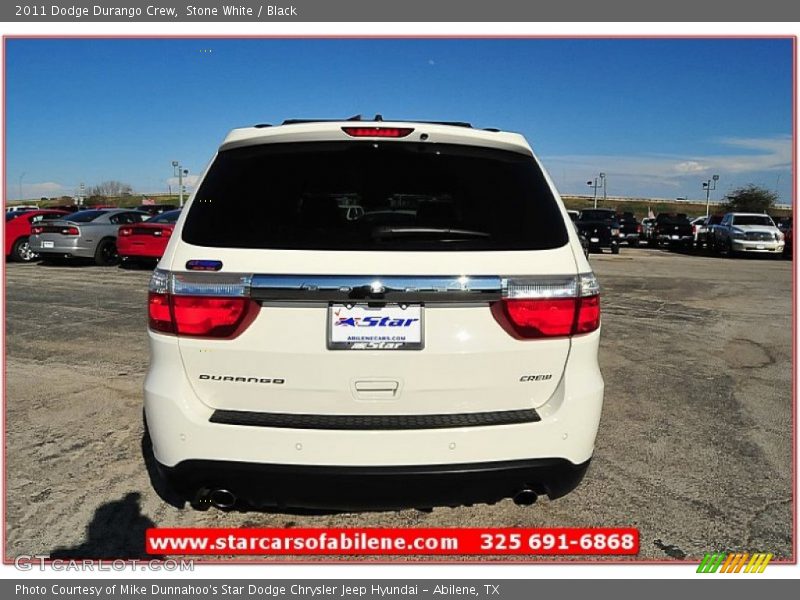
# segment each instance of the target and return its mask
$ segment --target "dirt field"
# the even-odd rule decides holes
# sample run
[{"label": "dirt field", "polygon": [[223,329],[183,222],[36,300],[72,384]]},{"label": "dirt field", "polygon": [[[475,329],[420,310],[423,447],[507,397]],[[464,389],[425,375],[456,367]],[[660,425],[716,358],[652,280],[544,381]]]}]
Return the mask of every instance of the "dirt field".
[{"label": "dirt field", "polygon": [[600,363],[606,382],[606,402],[594,459],[585,481],[576,491],[552,503],[543,497],[533,507],[519,507],[509,501],[490,506],[325,515],[197,511],[176,506],[171,497],[151,485],[152,464],[143,437],[141,416],[142,384],[148,360],[145,327],[146,286],[149,272],[85,266],[6,265],[6,434],[7,468],[6,559],[22,554],[80,557],[144,557],[144,529],[153,526],[340,526],[635,526],[641,531],[641,560],[696,559],[709,551],[759,551],[790,559],[792,548],[791,262],[776,260],[731,259],[675,254],[659,250],[623,248],[619,256],[592,255],[591,260],[603,286],[603,338]]}]

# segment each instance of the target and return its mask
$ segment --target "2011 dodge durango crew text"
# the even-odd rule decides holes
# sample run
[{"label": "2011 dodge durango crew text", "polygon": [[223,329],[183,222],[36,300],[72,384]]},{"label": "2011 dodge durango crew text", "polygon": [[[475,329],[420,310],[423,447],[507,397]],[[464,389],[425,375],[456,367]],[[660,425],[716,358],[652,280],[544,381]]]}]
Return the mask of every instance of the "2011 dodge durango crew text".
[{"label": "2011 dodge durango crew text", "polygon": [[145,416],[159,473],[196,505],[351,509],[421,507],[495,501],[509,497],[527,505],[543,494],[556,499],[578,486],[592,457],[605,388],[598,364],[600,325],[599,288],[556,189],[521,134],[475,129],[464,123],[390,122],[376,120],[288,121],[282,125],[235,129],[228,135],[181,215],[149,287],[149,329],[151,360],[145,383]]}]

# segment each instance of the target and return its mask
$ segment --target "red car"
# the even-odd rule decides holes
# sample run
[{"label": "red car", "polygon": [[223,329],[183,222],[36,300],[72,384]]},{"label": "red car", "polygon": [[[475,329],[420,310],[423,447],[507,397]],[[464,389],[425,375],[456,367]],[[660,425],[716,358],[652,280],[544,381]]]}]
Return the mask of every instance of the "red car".
[{"label": "red car", "polygon": [[128,262],[145,259],[158,260],[163,255],[181,211],[173,210],[155,216],[141,223],[121,226],[118,231],[117,242],[117,251],[123,262]]},{"label": "red car", "polygon": [[5,256],[16,262],[30,262],[38,258],[37,254],[30,250],[28,239],[31,233],[31,226],[44,220],[55,219],[69,213],[63,210],[41,210],[23,211],[6,213],[5,236]]}]

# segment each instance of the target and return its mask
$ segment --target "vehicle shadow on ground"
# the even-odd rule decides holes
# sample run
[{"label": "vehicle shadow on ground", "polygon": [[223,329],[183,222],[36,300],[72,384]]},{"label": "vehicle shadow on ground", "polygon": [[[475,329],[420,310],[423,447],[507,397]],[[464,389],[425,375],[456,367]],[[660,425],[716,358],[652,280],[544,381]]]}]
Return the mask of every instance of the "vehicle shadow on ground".
[{"label": "vehicle shadow on ground", "polygon": [[145,547],[145,533],[147,529],[155,527],[155,523],[141,513],[139,493],[130,493],[120,500],[105,503],[97,508],[91,521],[87,527],[85,541],[76,546],[55,548],[50,554],[50,558],[63,560],[80,559],[159,559],[159,556],[148,554]]},{"label": "vehicle shadow on ground", "polygon": [[64,259],[60,260],[41,260],[35,264],[39,267],[48,268],[79,268],[89,266],[94,266],[94,262],[90,259]]},{"label": "vehicle shadow on ground", "polygon": [[[149,435],[145,429],[141,442],[142,457],[153,489],[162,501],[175,508],[190,510],[222,510],[213,507],[209,504],[202,507],[192,506],[189,499],[173,490],[160,474],[153,452],[152,445]],[[232,508],[223,510],[223,512],[277,514],[300,516],[325,516],[342,514],[353,511],[291,508],[256,507],[237,504]],[[431,512],[426,510],[422,512]]]},{"label": "vehicle shadow on ground", "polygon": [[124,261],[120,261],[118,265],[119,269],[125,270],[138,271],[153,271],[157,264],[158,260],[148,261],[138,261],[126,260]]}]

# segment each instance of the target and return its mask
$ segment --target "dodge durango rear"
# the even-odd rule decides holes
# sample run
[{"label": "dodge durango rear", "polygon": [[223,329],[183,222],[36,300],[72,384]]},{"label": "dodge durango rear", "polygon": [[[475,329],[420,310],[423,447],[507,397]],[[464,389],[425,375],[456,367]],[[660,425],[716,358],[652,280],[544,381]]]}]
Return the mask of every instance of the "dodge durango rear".
[{"label": "dodge durango rear", "polygon": [[580,484],[592,456],[604,395],[597,357],[601,319],[600,290],[556,189],[521,134],[475,129],[464,123],[379,121],[291,121],[279,126],[236,129],[227,136],[177,221],[150,284],[148,305],[151,360],[145,384],[145,412],[156,461],[164,478],[195,505],[356,509],[424,507],[515,499],[521,505],[562,496]]}]

